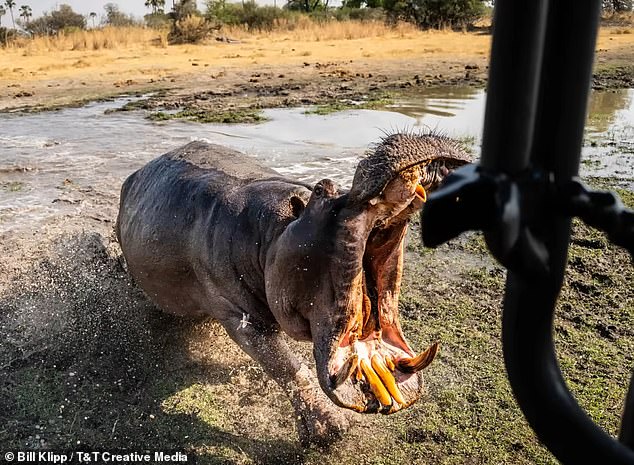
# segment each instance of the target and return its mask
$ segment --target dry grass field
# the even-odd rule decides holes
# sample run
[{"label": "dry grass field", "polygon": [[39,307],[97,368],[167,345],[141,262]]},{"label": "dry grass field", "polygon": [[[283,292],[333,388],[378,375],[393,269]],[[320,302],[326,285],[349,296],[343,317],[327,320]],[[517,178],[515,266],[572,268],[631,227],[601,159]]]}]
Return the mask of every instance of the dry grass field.
[{"label": "dry grass field", "polygon": [[[409,71],[413,62],[423,63],[437,74],[450,75],[455,71],[456,63],[475,63],[484,69],[488,58],[490,35],[481,32],[421,31],[406,23],[391,27],[379,22],[329,22],[320,24],[307,20],[270,32],[251,32],[238,28],[221,29],[218,38],[232,39],[228,41],[211,40],[201,45],[167,45],[167,32],[141,28],[109,28],[23,40],[0,52],[0,109],[38,105],[61,105],[120,94],[127,91],[135,92],[171,88],[195,89],[210,79],[226,74],[255,72],[262,69],[288,75],[308,63],[348,63],[351,71],[368,72],[375,70],[392,75]],[[631,55],[634,48],[634,28],[620,24],[601,29],[597,50],[602,54]]]}]

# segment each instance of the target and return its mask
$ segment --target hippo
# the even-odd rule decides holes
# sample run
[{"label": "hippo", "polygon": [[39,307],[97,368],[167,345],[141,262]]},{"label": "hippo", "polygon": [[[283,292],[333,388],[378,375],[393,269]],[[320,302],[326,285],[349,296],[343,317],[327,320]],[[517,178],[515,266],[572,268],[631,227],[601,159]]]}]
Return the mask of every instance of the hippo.
[{"label": "hippo", "polygon": [[[427,193],[433,191],[450,171],[471,161],[468,153],[455,141],[442,135],[399,133],[386,136],[359,161],[350,190],[340,189],[328,178],[311,185],[283,177],[274,170],[260,166],[252,157],[222,146],[196,141],[158,157],[128,177],[122,185],[116,233],[130,274],[150,299],[163,311],[180,316],[207,315],[219,321],[233,340],[287,393],[294,410],[301,444],[329,444],[349,428],[350,412],[391,414],[412,405],[424,391],[422,371],[433,359],[439,346],[435,343],[417,355],[405,339],[399,322],[398,303],[403,264],[403,245],[409,218],[423,207]],[[282,332],[296,340],[312,342],[317,377],[289,347]]]}]

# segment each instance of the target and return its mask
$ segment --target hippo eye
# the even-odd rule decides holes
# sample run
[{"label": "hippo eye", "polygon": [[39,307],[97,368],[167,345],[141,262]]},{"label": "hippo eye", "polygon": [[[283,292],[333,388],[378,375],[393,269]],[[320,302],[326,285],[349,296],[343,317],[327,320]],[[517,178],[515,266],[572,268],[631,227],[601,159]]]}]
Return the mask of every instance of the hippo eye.
[{"label": "hippo eye", "polygon": [[313,192],[315,196],[320,197],[323,195],[324,191],[324,190],[321,184],[317,184],[315,187]]}]

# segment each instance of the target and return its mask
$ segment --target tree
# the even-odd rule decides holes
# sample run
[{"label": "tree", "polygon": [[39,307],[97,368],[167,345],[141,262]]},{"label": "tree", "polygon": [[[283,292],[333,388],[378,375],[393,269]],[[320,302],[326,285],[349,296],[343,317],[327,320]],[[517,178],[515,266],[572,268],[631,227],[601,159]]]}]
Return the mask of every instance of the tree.
[{"label": "tree", "polygon": [[288,0],[285,6],[286,9],[291,10],[307,12],[308,13],[316,10],[322,8],[326,8],[328,4],[328,0],[324,3],[320,0]]},{"label": "tree", "polygon": [[120,11],[118,5],[113,3],[108,3],[103,7],[106,13],[105,24],[118,27],[130,26],[135,24],[135,20],[131,17]]},{"label": "tree", "polygon": [[162,13],[164,12],[165,0],[146,0],[144,5],[148,8],[152,8],[152,14]]},{"label": "tree", "polygon": [[95,20],[97,16],[97,13],[95,12],[91,12],[90,11],[89,16],[92,21],[93,30],[95,27]]},{"label": "tree", "polygon": [[634,0],[603,0],[602,5],[603,9],[612,12],[617,12],[632,11],[634,4]]},{"label": "tree", "polygon": [[197,8],[196,0],[181,0],[173,5],[173,10],[170,14],[174,20],[178,20],[183,19],[189,16],[199,16],[201,15]]},{"label": "tree", "polygon": [[16,4],[14,0],[5,0],[5,4],[9,10],[12,21],[13,27],[15,30],[15,22],[13,12],[13,6],[14,8]]},{"label": "tree", "polygon": [[423,28],[435,28],[447,26],[465,26],[471,24],[485,13],[486,3],[484,0],[383,0],[383,6],[387,12],[389,17],[392,21],[401,20],[412,22]]},{"label": "tree", "polygon": [[19,16],[23,18],[25,22],[26,26],[27,25],[29,24],[29,20],[32,16],[32,10],[30,6],[26,5],[22,5],[20,8],[20,14]]},{"label": "tree", "polygon": [[6,13],[6,8],[5,10],[4,6],[0,5],[0,26],[1,28],[1,23],[2,15],[3,17]]},{"label": "tree", "polygon": [[57,10],[51,11],[51,28],[56,32],[69,28],[85,29],[86,25],[86,20],[83,15],[75,12],[70,5],[64,4],[60,4]]},{"label": "tree", "polygon": [[46,34],[46,35],[55,34],[66,29],[85,29],[86,25],[86,18],[82,15],[73,11],[71,6],[65,4],[61,4],[58,9],[51,12],[50,14],[46,13],[32,21],[27,25],[27,29],[32,33],[41,35]]}]

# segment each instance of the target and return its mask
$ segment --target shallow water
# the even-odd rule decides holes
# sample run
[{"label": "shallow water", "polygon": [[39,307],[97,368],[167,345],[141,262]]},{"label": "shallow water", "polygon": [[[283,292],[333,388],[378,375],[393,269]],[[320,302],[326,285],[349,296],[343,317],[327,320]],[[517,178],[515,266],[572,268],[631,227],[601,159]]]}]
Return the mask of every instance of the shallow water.
[{"label": "shallow water", "polygon": [[[245,152],[285,175],[310,182],[328,177],[343,185],[349,185],[358,159],[371,144],[387,133],[399,130],[432,130],[465,140],[477,154],[482,130],[485,96],[484,90],[453,87],[427,90],[401,98],[381,110],[351,110],[326,116],[306,115],[303,109],[276,109],[264,111],[270,121],[255,125],[202,124],[178,121],[152,122],[145,119],[143,112],[104,112],[125,104],[126,99],[37,114],[1,114],[0,122],[0,234],[17,229],[36,228],[38,223],[61,213],[80,209],[87,195],[98,210],[100,204],[115,206],[121,182],[132,172],[156,156],[197,138],[229,146]],[[616,177],[623,186],[634,189],[634,89],[593,94],[583,152],[582,174],[603,177]]]}]

